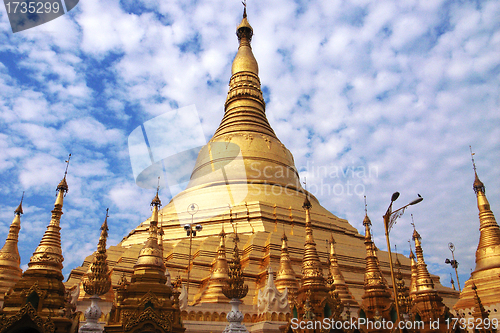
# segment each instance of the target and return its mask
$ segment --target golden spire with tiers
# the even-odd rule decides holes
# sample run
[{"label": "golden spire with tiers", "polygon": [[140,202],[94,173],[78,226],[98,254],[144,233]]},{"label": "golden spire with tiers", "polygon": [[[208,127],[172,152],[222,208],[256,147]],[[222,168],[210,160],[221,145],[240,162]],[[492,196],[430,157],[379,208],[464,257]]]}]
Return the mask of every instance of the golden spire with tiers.
[{"label": "golden spire with tiers", "polygon": [[500,230],[485,194],[485,187],[478,176],[474,159],[474,154],[471,149],[472,160],[475,177],[473,187],[477,200],[477,205],[479,212],[479,226],[480,236],[478,245],[475,256],[476,265],[470,279],[466,281],[461,293],[459,301],[455,304],[454,309],[465,309],[473,307],[475,294],[472,288],[473,283],[477,289],[477,293],[480,297],[483,304],[487,306],[498,303],[498,296],[500,293],[500,282],[499,278],[500,272]]},{"label": "golden spire with tiers", "polygon": [[148,239],[141,250],[136,262],[130,284],[123,278],[117,291],[116,300],[113,305],[105,331],[109,333],[139,332],[150,331],[183,333],[185,329],[180,318],[180,311],[178,306],[180,293],[167,284],[166,268],[163,262],[163,252],[158,244],[158,212],[161,205],[157,188],[156,194],[151,203],[153,210],[150,222]]},{"label": "golden spire with tiers", "polygon": [[107,208],[105,219],[100,229],[101,233],[99,239],[97,249],[97,253],[94,258],[82,280],[83,287],[86,293],[91,296],[95,295],[100,296],[105,294],[110,290],[111,284],[111,279],[110,279],[108,266],[106,261],[107,257],[106,250],[106,240],[108,236],[108,226],[107,224],[108,212]]},{"label": "golden spire with tiers", "polygon": [[289,304],[292,304],[292,301],[295,296],[299,286],[295,272],[293,269],[288,250],[288,245],[287,243],[288,239],[284,230],[281,240],[282,242],[280,258],[280,265],[279,269],[277,273],[276,280],[275,284],[278,291],[283,292],[286,288],[288,291],[288,296]]},{"label": "golden spire with tiers", "polygon": [[300,319],[307,314],[306,305],[311,307],[310,309],[316,319],[332,318],[339,321],[342,310],[342,305],[338,299],[334,299],[330,293],[331,289],[327,285],[325,277],[324,279],[322,264],[317,253],[316,244],[314,240],[312,224],[310,213],[312,206],[306,194],[303,206],[305,213],[305,232],[304,253],[302,263],[302,270],[301,285],[297,293],[298,314]]},{"label": "golden spire with tiers", "polygon": [[[146,277],[148,275],[152,275],[162,283],[166,283],[166,277],[165,273],[166,269],[163,260],[163,252],[158,243],[158,217],[159,207],[162,205],[158,195],[158,188],[156,194],[151,203],[153,210],[149,228],[149,236],[143,248],[140,252],[136,263],[134,267],[134,272],[131,283]],[[151,278],[152,276],[146,278]]]},{"label": "golden spire with tiers", "polygon": [[229,299],[223,294],[223,289],[228,286],[229,274],[229,268],[226,256],[225,238],[226,234],[224,230],[224,226],[222,224],[222,229],[219,235],[220,241],[216,257],[212,265],[213,268],[206,288],[196,295],[195,294],[194,304],[205,303],[229,303]]},{"label": "golden spire with tiers", "polygon": [[79,333],[97,333],[102,332],[102,328],[98,321],[102,314],[102,311],[99,306],[100,296],[104,295],[109,292],[111,285],[111,280],[107,263],[106,244],[109,229],[107,223],[108,213],[109,209],[106,209],[106,216],[101,228],[101,232],[98,243],[97,249],[97,253],[82,279],[83,289],[90,296],[91,304],[85,312],[86,323],[81,327],[79,329]]},{"label": "golden spire with tiers", "polygon": [[301,288],[307,288],[325,286],[325,281],[322,269],[322,265],[318,255],[313,235],[312,223],[310,215],[310,210],[312,206],[309,200],[306,196],[303,206],[306,215],[305,222],[305,232],[306,236],[304,246],[304,255],[302,263],[302,269]]},{"label": "golden spire with tiers", "polygon": [[416,296],[417,286],[416,288],[417,278],[417,264],[415,260],[415,256],[412,249],[410,243],[410,255],[409,255],[411,270],[410,290],[409,294],[410,298],[410,302],[414,302]]},{"label": "golden spire with tiers", "polygon": [[400,310],[400,314],[409,314],[411,304],[409,296],[409,288],[405,284],[401,270],[401,262],[400,262],[396,251],[396,256],[395,267],[397,267],[397,271],[395,275],[395,280],[397,288],[398,298],[398,302]]},{"label": "golden spire with tiers", "polygon": [[23,213],[22,204],[24,193],[20,203],[14,212],[14,218],[10,226],[8,235],[5,243],[0,252],[0,308],[3,303],[4,295],[22,276],[22,271],[20,267],[20,256],[18,250],[18,237],[21,226],[21,221],[20,217]]},{"label": "golden spire with tiers", "polygon": [[333,284],[338,295],[341,301],[345,307],[354,308],[360,307],[356,301],[350,291],[346,283],[339,266],[337,256],[335,250],[335,241],[332,233],[329,241],[330,248],[329,261],[329,271],[331,275],[333,280]]},{"label": "golden spire with tiers", "polygon": [[[0,321],[0,327],[7,325],[19,325],[27,327],[31,327],[30,321],[41,329],[40,325],[45,326],[42,331],[48,331],[49,326],[58,331],[65,332],[69,330],[75,320],[72,314],[66,311],[66,291],[63,284],[62,263],[64,259],[62,253],[60,227],[64,197],[68,190],[66,179],[69,163],[68,158],[64,177],[56,188],[57,196],[55,202],[51,220],[39,244],[28,263],[28,268],[22,275],[21,279],[16,282],[10,294],[5,295],[3,307],[4,318],[8,323]],[[30,320],[25,320],[24,314],[29,314]],[[9,320],[9,317],[19,318],[17,321]]]},{"label": "golden spire with tiers", "polygon": [[364,277],[364,289],[365,291],[362,297],[359,314],[360,318],[366,318],[367,320],[374,321],[383,319],[387,321],[391,321],[396,314],[393,304],[393,299],[388,287],[387,283],[381,272],[379,260],[377,256],[375,244],[373,242],[370,228],[371,226],[371,222],[367,214],[366,206],[365,208],[365,216],[363,222],[365,229],[366,267]]},{"label": "golden spire with tiers", "polygon": [[[416,285],[415,298],[412,307],[412,311],[415,315],[416,320],[422,321],[424,324],[424,328],[421,332],[443,332],[447,331],[446,318],[449,318],[449,310],[444,304],[442,299],[438,294],[434,287],[434,283],[427,269],[423,254],[423,250],[421,244],[421,237],[414,227],[413,238],[415,245],[415,251],[417,259],[417,268]],[[439,329],[429,326],[429,322],[434,322],[439,321]]]}]

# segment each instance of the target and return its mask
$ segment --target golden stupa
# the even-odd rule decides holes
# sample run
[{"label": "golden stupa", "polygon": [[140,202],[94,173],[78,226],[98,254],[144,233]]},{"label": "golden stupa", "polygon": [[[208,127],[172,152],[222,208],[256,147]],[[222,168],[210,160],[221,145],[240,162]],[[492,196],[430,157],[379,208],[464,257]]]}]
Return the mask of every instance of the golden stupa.
[{"label": "golden stupa", "polygon": [[[223,119],[211,140],[200,151],[187,188],[172,199],[159,213],[163,234],[162,243],[165,266],[172,279],[179,277],[184,286],[179,299],[182,318],[187,332],[201,332],[222,331],[227,323],[225,317],[230,309],[227,299],[221,297],[227,275],[226,250],[234,248],[232,237],[224,237],[237,229],[240,241],[241,262],[244,279],[249,288],[240,308],[245,315],[245,322],[249,330],[278,330],[279,325],[260,323],[254,306],[257,302],[259,290],[266,284],[269,266],[277,275],[276,287],[299,293],[298,303],[303,298],[293,280],[305,280],[301,272],[307,233],[314,233],[317,254],[313,260],[326,278],[328,274],[330,250],[328,242],[332,236],[335,240],[333,276],[339,278],[338,270],[342,273],[341,300],[354,309],[361,304],[364,286],[366,248],[364,236],[345,220],[337,217],[321,206],[318,200],[301,186],[298,173],[291,153],[277,137],[266,118],[265,105],[258,73],[258,65],[251,48],[252,30],[245,13],[237,29],[239,48],[233,63]],[[117,289],[124,276],[130,282],[141,250],[150,236],[150,218],[135,228],[116,246],[110,247],[107,252],[113,288]],[[73,269],[65,285],[68,289],[80,286],[82,278],[93,258],[88,256],[81,267]],[[441,285],[437,276],[432,276],[435,288],[443,298],[445,304],[452,307],[459,293]],[[378,251],[380,272],[386,277],[391,276],[387,252]],[[201,225],[203,229],[194,237],[190,248],[190,238],[182,227],[186,224]],[[410,259],[402,257],[401,273],[408,286],[410,282]],[[306,199],[312,204],[306,215],[303,206]],[[195,204],[197,208],[196,214],[191,215],[187,208]],[[79,302],[86,300],[85,292],[80,287]],[[276,321],[285,321],[285,314],[276,314]],[[108,294],[101,303],[113,301],[113,296]],[[103,314],[102,322],[107,321],[109,314]],[[289,302],[295,302],[292,294]]]},{"label": "golden stupa", "polygon": [[473,165],[475,177],[473,188],[476,195],[479,214],[479,226],[480,236],[478,246],[475,255],[476,266],[470,277],[465,283],[464,287],[461,292],[459,301],[455,304],[454,309],[467,316],[472,315],[479,299],[481,305],[490,310],[491,318],[500,319],[500,313],[496,311],[500,302],[500,230],[485,194],[485,186],[478,177],[475,163],[473,158]]}]

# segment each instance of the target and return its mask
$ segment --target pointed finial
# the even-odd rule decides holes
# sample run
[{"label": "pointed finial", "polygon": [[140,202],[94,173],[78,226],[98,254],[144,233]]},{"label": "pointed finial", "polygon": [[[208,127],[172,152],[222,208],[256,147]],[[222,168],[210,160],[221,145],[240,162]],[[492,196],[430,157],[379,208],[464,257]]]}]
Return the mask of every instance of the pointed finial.
[{"label": "pointed finial", "polygon": [[156,206],[158,208],[162,205],[161,202],[161,200],[159,198],[159,185],[158,185],[156,194],[152,201],[150,205],[153,207],[154,206]]},{"label": "pointed finial", "polygon": [[107,219],[109,216],[109,208],[106,209],[106,214],[105,219],[101,227],[101,230],[105,230],[107,231],[109,230],[107,226]]},{"label": "pointed finial", "polygon": [[401,264],[398,257],[397,245],[395,243],[395,250],[396,256],[395,265],[399,267],[401,267]]},{"label": "pointed finial", "polygon": [[472,164],[473,162],[473,167],[475,174],[475,179],[473,184],[473,188],[476,194],[477,194],[478,191],[482,192],[484,195],[485,191],[485,187],[483,183],[480,180],[477,174],[477,172],[474,157],[472,157],[476,154],[472,152],[472,150],[471,146],[469,146],[471,154]]},{"label": "pointed finial", "polygon": [[411,214],[412,221],[411,224],[413,227],[414,231],[412,237],[413,240],[418,239],[419,239],[420,241],[421,237],[417,231],[416,230],[415,224],[413,218],[413,214]]},{"label": "pointed finial", "polygon": [[304,182],[303,182],[305,189],[305,198],[303,206],[304,209],[307,210],[312,208],[312,206],[309,200],[309,195],[307,191],[307,186],[306,177],[304,177]]},{"label": "pointed finial", "polygon": [[363,225],[366,226],[364,227],[371,226],[371,221],[368,216],[367,213],[367,209],[366,196],[364,196],[365,204],[365,216],[363,221]]},{"label": "pointed finial", "polygon": [[224,223],[222,223],[221,233],[220,231],[219,236],[220,237],[225,238],[226,234],[224,228]]},{"label": "pointed finial", "polygon": [[243,0],[242,3],[244,7],[243,16],[243,18],[246,18],[247,16],[246,9],[247,7],[246,0]]},{"label": "pointed finial", "polygon": [[474,157],[475,153],[472,152],[472,150],[471,145],[469,145],[471,156],[472,161],[473,165],[473,169],[476,173],[476,167]]},{"label": "pointed finial", "polygon": [[67,160],[66,161],[65,159],[66,167],[63,179],[61,181],[58,185],[56,189],[56,192],[63,191],[63,192],[65,195],[68,191],[68,186],[66,181],[66,177],[68,172],[69,163],[70,161],[71,155],[70,153]]},{"label": "pointed finial", "polygon": [[19,215],[23,214],[22,204],[24,196],[24,192],[25,194],[24,190],[22,196],[20,203],[14,212],[16,214],[14,215]]},{"label": "pointed finial", "polygon": [[65,160],[66,165],[67,163],[65,171],[64,177],[65,179],[68,171],[68,169],[71,156],[71,153],[70,153],[67,160]]}]

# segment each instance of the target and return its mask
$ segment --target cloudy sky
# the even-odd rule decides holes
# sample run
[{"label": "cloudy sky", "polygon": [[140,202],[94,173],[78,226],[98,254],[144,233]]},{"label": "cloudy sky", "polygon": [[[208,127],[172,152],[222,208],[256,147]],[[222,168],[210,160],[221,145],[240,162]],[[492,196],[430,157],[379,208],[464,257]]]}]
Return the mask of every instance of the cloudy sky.
[{"label": "cloudy sky", "polygon": [[[412,230],[410,212],[423,239],[424,253],[431,272],[440,275],[444,285],[449,285],[451,267],[443,262],[449,256],[448,242],[455,243],[462,286],[474,265],[474,255],[478,240],[478,215],[472,184],[474,177],[468,145],[473,145],[478,171],[494,213],[500,214],[500,100],[500,1],[406,0],[303,0],[248,0],[248,15],[255,32],[252,44],[259,66],[269,121],[282,142],[294,153],[296,165],[311,191],[325,207],[362,231],[365,194],[377,245],[385,250],[382,217],[394,191],[402,192],[394,208],[407,204],[420,192],[425,201],[409,209],[392,230],[391,241],[407,255]],[[21,264],[26,266],[48,223],[55,198],[54,190],[63,175],[68,152],[73,154],[68,175],[69,192],[66,198],[62,226],[65,275],[95,249],[106,207],[110,207],[110,244],[116,244],[150,214],[149,204],[154,192],[135,186],[127,144],[129,134],[143,123],[170,110],[192,105],[197,109],[206,139],[211,137],[222,117],[231,63],[238,47],[234,29],[241,19],[241,1],[82,0],[70,13],[43,25],[13,35],[5,9],[0,10],[0,236],[3,242],[22,194],[26,190],[20,237]]]}]

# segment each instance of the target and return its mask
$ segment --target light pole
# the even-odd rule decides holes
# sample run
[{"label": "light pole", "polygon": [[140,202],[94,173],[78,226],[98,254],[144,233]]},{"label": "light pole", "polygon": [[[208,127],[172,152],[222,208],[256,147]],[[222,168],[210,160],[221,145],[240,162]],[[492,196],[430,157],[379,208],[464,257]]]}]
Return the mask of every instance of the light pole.
[{"label": "light pole", "polygon": [[197,232],[200,232],[203,228],[200,224],[196,225],[194,229],[192,227],[194,216],[198,211],[199,208],[197,204],[193,203],[188,206],[187,211],[192,217],[192,221],[191,224],[185,224],[184,227],[188,236],[190,237],[189,250],[188,274],[187,279],[187,290],[186,297],[188,301],[189,296],[190,276],[191,265],[192,257],[191,259],[192,243],[192,238],[196,236]]},{"label": "light pole", "polygon": [[[389,232],[392,227],[395,223],[398,218],[403,215],[404,211],[408,206],[417,204],[424,199],[418,193],[418,198],[414,200],[408,204],[392,212],[392,206],[393,202],[397,200],[400,194],[399,192],[394,192],[391,198],[391,202],[384,216],[383,215],[384,220],[385,236],[386,236],[390,267],[392,283],[394,300],[395,303],[397,316],[396,327],[398,327],[400,319],[399,306],[398,298],[395,280],[392,260],[392,256],[390,243],[389,236]],[[398,331],[402,332],[401,327]]]},{"label": "light pole", "polygon": [[455,270],[457,279],[457,283],[459,291],[460,292],[461,292],[460,283],[459,284],[458,267],[459,263],[455,260],[454,253],[455,247],[453,243],[451,242],[447,244],[452,254],[452,258],[454,258],[451,260],[447,258],[445,261],[446,264],[450,264]]}]

